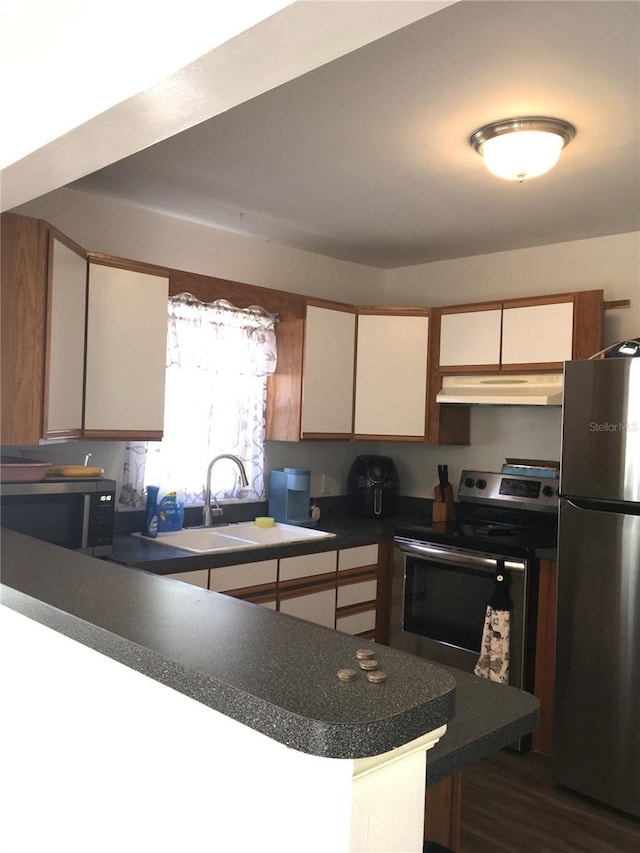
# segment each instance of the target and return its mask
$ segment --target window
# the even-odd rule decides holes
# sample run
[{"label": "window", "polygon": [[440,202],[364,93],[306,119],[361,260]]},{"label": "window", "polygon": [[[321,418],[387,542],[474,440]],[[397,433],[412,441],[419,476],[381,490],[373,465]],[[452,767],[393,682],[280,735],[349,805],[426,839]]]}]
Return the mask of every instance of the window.
[{"label": "window", "polygon": [[144,486],[165,482],[184,490],[186,505],[203,502],[204,479],[209,460],[222,453],[233,453],[243,461],[249,481],[248,487],[240,488],[237,469],[232,462],[220,461],[213,471],[212,492],[218,499],[237,497],[258,499],[264,496],[264,443],[267,376],[275,371],[276,357],[275,317],[258,308],[239,309],[222,300],[205,304],[189,294],[181,294],[169,300],[164,436],[161,442],[130,442],[126,449],[120,505],[136,508],[144,507]]}]

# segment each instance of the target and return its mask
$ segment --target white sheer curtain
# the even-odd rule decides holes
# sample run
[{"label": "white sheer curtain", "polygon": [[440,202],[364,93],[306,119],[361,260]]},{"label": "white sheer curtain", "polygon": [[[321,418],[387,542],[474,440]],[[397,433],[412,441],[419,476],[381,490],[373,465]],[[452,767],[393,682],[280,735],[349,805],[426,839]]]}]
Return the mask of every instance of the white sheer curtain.
[{"label": "white sheer curtain", "polygon": [[240,488],[237,469],[232,462],[221,460],[213,470],[212,490],[217,498],[245,497],[258,499],[264,496],[264,438],[267,376],[275,371],[276,357],[275,317],[258,308],[240,309],[223,300],[204,304],[189,294],[181,294],[169,300],[164,436],[161,442],[132,442],[127,445],[120,505],[138,508],[144,506],[144,486],[166,482],[184,490],[187,505],[202,502],[207,465],[214,456],[223,453],[233,453],[243,461],[249,481],[248,487]]}]

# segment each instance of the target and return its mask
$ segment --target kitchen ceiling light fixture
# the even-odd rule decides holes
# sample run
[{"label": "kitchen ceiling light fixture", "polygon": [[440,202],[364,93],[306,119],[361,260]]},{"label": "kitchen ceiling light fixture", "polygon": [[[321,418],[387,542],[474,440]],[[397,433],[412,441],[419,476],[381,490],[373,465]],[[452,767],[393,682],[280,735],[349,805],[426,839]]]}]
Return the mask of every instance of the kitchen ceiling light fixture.
[{"label": "kitchen ceiling light fixture", "polygon": [[469,141],[474,150],[483,157],[487,169],[498,177],[519,182],[544,174],[556,164],[564,147],[574,138],[576,131],[574,126],[561,119],[546,117],[516,117],[495,122],[481,127],[472,134]]}]

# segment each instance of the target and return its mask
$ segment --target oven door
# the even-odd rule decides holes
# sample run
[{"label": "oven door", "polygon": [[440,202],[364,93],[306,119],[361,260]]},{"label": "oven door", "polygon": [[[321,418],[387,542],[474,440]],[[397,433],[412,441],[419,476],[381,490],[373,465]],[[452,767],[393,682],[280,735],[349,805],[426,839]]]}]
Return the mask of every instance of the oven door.
[{"label": "oven door", "polygon": [[509,582],[509,593],[512,601],[510,647],[510,684],[521,689],[530,689],[525,672],[525,649],[527,601],[527,561],[519,558],[503,558],[494,555],[397,537],[395,538],[390,645],[439,663],[472,672],[478,660],[487,606],[495,589],[495,574],[502,558]]}]

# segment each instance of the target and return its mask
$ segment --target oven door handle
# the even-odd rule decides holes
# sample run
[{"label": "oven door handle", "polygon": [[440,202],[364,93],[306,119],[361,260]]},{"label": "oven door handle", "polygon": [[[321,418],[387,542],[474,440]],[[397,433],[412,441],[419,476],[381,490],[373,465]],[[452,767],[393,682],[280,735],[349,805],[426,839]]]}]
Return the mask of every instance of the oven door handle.
[{"label": "oven door handle", "polygon": [[435,562],[454,565],[458,567],[485,569],[497,569],[499,561],[503,562],[505,570],[519,572],[524,572],[526,568],[526,561],[515,558],[497,557],[481,552],[473,553],[459,549],[444,547],[418,541],[396,537],[394,541],[396,548],[403,552],[419,557],[428,558]]}]

